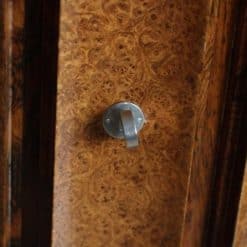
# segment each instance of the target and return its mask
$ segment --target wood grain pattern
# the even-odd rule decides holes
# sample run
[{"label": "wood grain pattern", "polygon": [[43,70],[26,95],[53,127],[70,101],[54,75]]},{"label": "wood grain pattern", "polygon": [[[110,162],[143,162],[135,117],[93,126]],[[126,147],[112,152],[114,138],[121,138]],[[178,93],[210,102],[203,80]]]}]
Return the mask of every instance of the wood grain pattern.
[{"label": "wood grain pattern", "polygon": [[58,19],[58,0],[50,2],[39,0],[35,1],[23,0],[1,0],[0,5],[0,247],[12,247],[23,246],[27,247],[50,246],[51,224],[53,171],[54,129],[56,88],[56,67]]},{"label": "wood grain pattern", "polygon": [[[55,185],[53,246],[204,246],[231,246],[231,241],[242,176],[245,141],[242,133],[246,133],[244,116],[246,89],[246,48],[246,38],[242,43],[232,37],[242,29],[242,13],[246,4],[243,0],[220,1],[216,0],[156,1],[149,0],[115,1],[63,1],[62,4],[59,73],[58,113],[60,117],[57,122],[57,152]],[[57,36],[59,1],[29,0],[2,0],[0,4],[0,246],[50,246],[51,231],[54,123],[55,117]],[[124,143],[108,138],[101,130],[100,115],[107,105],[121,99],[134,100],[147,111],[148,122],[141,134],[142,143],[139,149],[130,153],[124,148]],[[242,198],[235,239],[235,246],[245,244],[245,202]],[[206,224],[207,210],[211,216],[210,224]],[[25,42],[22,34],[25,28]],[[214,193],[209,193],[210,185]]]},{"label": "wood grain pattern", "polygon": [[[230,170],[230,175],[225,172],[227,175],[228,187],[225,185],[227,192],[225,196],[228,200],[228,207],[223,208],[225,212],[222,213],[223,219],[220,221],[221,225],[226,225],[230,224],[235,226],[235,234],[231,233],[231,229],[226,228],[221,234],[221,239],[225,239],[225,235],[229,235],[232,237],[225,240],[229,242],[233,239],[234,241],[232,246],[237,247],[246,246],[247,244],[246,232],[247,222],[246,208],[247,194],[246,188],[247,178],[246,164],[247,152],[247,138],[246,140],[247,132],[247,100],[246,102],[247,94],[247,1],[240,1],[240,7],[238,10],[238,25],[236,25],[236,29],[235,42],[233,52],[233,60],[231,72],[229,92],[232,92],[228,101],[229,108],[227,116],[228,118],[230,134],[228,134],[227,138],[232,140],[226,146],[225,150],[222,154],[226,164],[230,163],[227,168]],[[226,201],[223,196],[224,203]]]},{"label": "wood grain pattern", "polygon": [[[246,32],[247,30],[246,22],[247,12],[247,1],[232,1],[229,6],[221,11],[222,20],[226,28],[228,38],[223,40],[228,40],[228,49],[227,56],[231,59],[226,59],[227,69],[225,75],[225,94],[223,102],[224,106],[220,123],[220,130],[217,137],[218,143],[215,155],[215,172],[213,172],[212,187],[210,195],[210,199],[209,222],[206,227],[208,228],[207,245],[212,246],[232,246],[239,201],[244,171],[247,148],[246,130],[247,122],[247,38]],[[226,45],[226,42],[221,43]]]},{"label": "wood grain pattern", "polygon": [[[221,212],[222,208],[215,210],[219,205],[215,201],[219,201],[224,208],[226,201],[218,199],[221,195],[224,198],[223,186],[228,186],[228,181],[225,176],[222,176],[223,180],[219,178],[215,181],[215,171],[218,170],[220,177],[223,173],[223,169],[228,170],[227,166],[223,157],[219,155],[220,150],[224,149],[226,143],[231,143],[231,131],[227,124],[228,119],[223,118],[224,109],[231,110],[226,105],[227,101],[231,101],[231,98],[225,96],[232,92],[228,87],[231,59],[232,54],[231,49],[233,42],[235,25],[239,25],[236,21],[236,11],[239,6],[237,1],[211,1],[210,16],[207,28],[204,50],[204,68],[200,76],[202,81],[204,81],[201,91],[198,110],[196,124],[196,132],[194,142],[192,163],[186,208],[182,242],[183,246],[200,246],[202,242],[207,246],[225,246],[227,241],[223,243],[219,240],[219,236],[225,224],[217,225],[216,221],[222,221]],[[225,134],[229,136],[222,141],[220,139],[223,126],[224,126]],[[211,214],[210,209],[217,211],[217,214]],[[238,122],[232,116],[233,123]],[[227,238],[223,233],[222,238]],[[227,244],[232,244],[229,240]]]},{"label": "wood grain pattern", "polygon": [[20,0],[12,2],[4,0],[0,2],[0,206],[0,245],[4,247],[7,246],[20,246],[21,230],[21,204],[20,200],[21,176],[22,138],[23,114],[23,93],[22,89],[23,79],[23,41],[24,19],[24,1]]},{"label": "wood grain pattern", "polygon": [[[200,99],[209,82],[208,78],[202,80],[204,60],[210,59],[210,54],[204,53],[205,37],[207,21],[211,7],[208,1],[139,1],[135,0],[127,1],[67,1],[63,0],[61,4],[57,112],[57,124],[53,226],[53,246],[178,246],[180,241],[190,168],[192,149],[192,142],[196,126],[195,117]],[[126,150],[124,143],[108,138],[104,133],[101,126],[101,112],[111,104],[123,100],[130,100],[140,105],[146,115],[148,121],[141,134],[141,146],[135,151]]]},{"label": "wood grain pattern", "polygon": [[245,169],[245,172],[243,185],[242,190],[240,203],[238,215],[238,218],[236,226],[236,230],[234,238],[234,242],[233,246],[236,247],[242,247],[246,246],[247,242],[247,227],[246,229],[247,223],[247,169]]}]

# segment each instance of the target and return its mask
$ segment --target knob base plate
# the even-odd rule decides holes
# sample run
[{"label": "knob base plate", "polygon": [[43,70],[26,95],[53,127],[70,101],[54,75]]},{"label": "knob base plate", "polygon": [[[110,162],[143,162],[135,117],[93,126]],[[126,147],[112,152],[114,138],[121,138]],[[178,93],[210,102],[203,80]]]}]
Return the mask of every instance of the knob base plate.
[{"label": "knob base plate", "polygon": [[107,110],[106,110],[103,116],[103,126],[106,132],[111,136],[115,138],[122,139],[124,139],[124,133],[121,121],[120,112],[124,110],[131,110],[133,115],[134,121],[136,128],[137,132],[142,129],[143,125],[144,125],[145,119],[144,115],[141,109],[136,104],[128,102],[122,102],[111,105]]}]

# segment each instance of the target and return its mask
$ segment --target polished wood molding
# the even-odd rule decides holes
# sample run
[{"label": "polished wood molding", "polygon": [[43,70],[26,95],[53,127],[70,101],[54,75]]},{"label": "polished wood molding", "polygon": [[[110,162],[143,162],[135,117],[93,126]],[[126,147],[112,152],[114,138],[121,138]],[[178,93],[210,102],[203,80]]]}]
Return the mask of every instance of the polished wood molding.
[{"label": "polished wood molding", "polygon": [[35,1],[23,0],[10,1],[4,0],[0,2],[0,246],[6,247],[11,246],[49,246],[51,234],[52,191],[53,175],[53,153],[56,94],[56,62],[57,46],[59,1],[47,1],[39,0]]},{"label": "polished wood molding", "polygon": [[[237,192],[234,198],[230,197],[234,195],[228,192],[234,187],[236,191],[240,191],[238,187],[241,182],[241,171],[237,179],[236,186],[229,185],[229,176],[233,176],[234,172],[231,168],[235,166],[243,167],[243,163],[236,164],[233,160],[228,159],[237,156],[236,149],[242,149],[241,143],[238,142],[238,138],[244,138],[245,130],[241,133],[239,128],[242,123],[244,125],[242,113],[245,103],[242,96],[246,95],[243,66],[241,69],[241,80],[237,78],[237,70],[232,69],[237,65],[237,60],[233,58],[233,53],[238,48],[239,44],[235,37],[237,32],[241,32],[242,25],[239,25],[241,21],[238,12],[244,8],[243,1],[233,0],[229,1],[212,1],[212,21],[208,28],[211,35],[206,43],[206,49],[208,49],[209,65],[206,69],[205,75],[209,77],[209,85],[202,97],[205,101],[201,103],[201,113],[198,120],[198,125],[194,150],[189,188],[188,201],[186,210],[182,243],[185,246],[199,246],[203,243],[207,246],[227,246],[231,243],[234,226],[232,221],[227,224],[222,223],[226,217],[223,212],[228,205],[232,205],[237,202]],[[235,204],[228,216],[232,213],[234,215],[237,209]],[[228,234],[224,235],[226,228],[228,228]],[[235,94],[237,89],[242,95]],[[226,240],[223,245],[220,245],[224,239]]]},{"label": "polished wood molding", "polygon": [[233,11],[232,25],[229,41],[230,45],[228,55],[227,64],[227,70],[225,74],[226,85],[223,103],[223,108],[216,152],[215,157],[213,177],[209,205],[207,231],[206,240],[207,246],[232,246],[236,223],[236,218],[238,213],[240,194],[243,184],[243,179],[246,159],[247,145],[247,67],[247,2],[243,0],[236,1]]},{"label": "polished wood molding", "polygon": [[22,88],[23,82],[23,67],[24,63],[23,59],[24,37],[24,20],[25,12],[23,0],[14,1],[2,0],[0,3],[0,246],[18,246],[21,236],[21,171],[21,167],[23,143],[23,92]]}]

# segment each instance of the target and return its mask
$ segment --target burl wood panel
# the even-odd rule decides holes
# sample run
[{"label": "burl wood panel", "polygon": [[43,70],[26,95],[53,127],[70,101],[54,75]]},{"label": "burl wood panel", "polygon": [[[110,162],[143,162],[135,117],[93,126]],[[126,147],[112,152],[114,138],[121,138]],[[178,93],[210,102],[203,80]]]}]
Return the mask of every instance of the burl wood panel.
[{"label": "burl wood panel", "polygon": [[[212,2],[204,0],[129,0],[124,1],[102,0],[89,1],[77,0],[61,0],[59,56],[59,68],[57,110],[57,116],[53,227],[53,246],[151,246],[178,246],[181,238],[193,147],[197,104],[208,84],[202,84],[208,79],[201,76],[204,60],[209,61],[211,57],[204,54],[205,34],[207,19]],[[141,133],[141,145],[135,150],[127,150],[123,142],[110,138],[103,132],[101,124],[101,114],[109,105],[122,100],[133,101],[142,107],[148,121]]]},{"label": "burl wood panel", "polygon": [[21,226],[21,215],[20,194],[21,180],[20,182],[21,171],[22,143],[23,109],[23,97],[22,93],[23,77],[23,41],[24,19],[24,1],[20,0],[13,1],[3,0],[0,3],[0,246],[4,247],[11,246],[20,246]]}]

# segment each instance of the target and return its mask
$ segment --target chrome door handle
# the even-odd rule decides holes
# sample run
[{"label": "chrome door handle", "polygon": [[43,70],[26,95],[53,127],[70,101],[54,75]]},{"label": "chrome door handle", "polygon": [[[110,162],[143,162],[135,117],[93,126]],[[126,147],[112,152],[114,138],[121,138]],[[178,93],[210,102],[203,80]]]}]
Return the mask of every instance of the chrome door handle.
[{"label": "chrome door handle", "polygon": [[115,138],[121,139],[125,139],[128,148],[137,147],[139,144],[138,137],[138,133],[142,128],[145,121],[144,115],[141,109],[136,105],[132,103],[128,102],[121,102],[113,105],[108,108],[105,112],[103,116],[103,126],[106,132],[111,136]]}]

